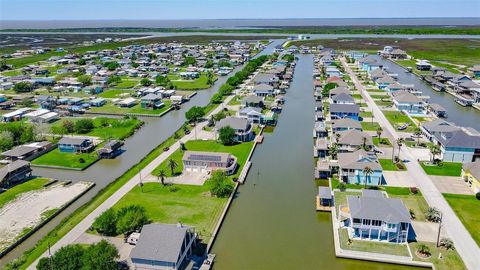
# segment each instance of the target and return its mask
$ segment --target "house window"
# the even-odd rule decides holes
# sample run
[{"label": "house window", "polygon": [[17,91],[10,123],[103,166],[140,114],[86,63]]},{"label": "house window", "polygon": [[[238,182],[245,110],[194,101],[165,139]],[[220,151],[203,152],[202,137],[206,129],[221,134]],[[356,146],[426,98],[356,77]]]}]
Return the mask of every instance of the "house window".
[{"label": "house window", "polygon": [[381,223],[383,223],[379,220],[372,220],[372,225],[375,226],[381,226]]},{"label": "house window", "polygon": [[361,220],[357,218],[354,218],[353,221],[353,223],[361,223]]},{"label": "house window", "polygon": [[364,219],[362,223],[364,225],[370,225],[371,224],[371,220],[365,219]]},{"label": "house window", "polygon": [[396,228],[396,224],[388,224],[388,228],[391,229],[395,229]]}]

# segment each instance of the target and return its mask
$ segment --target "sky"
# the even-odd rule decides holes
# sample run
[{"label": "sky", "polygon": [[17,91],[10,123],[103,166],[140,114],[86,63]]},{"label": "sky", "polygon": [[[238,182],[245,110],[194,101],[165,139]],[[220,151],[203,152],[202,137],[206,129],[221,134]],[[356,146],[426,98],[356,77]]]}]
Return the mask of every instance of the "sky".
[{"label": "sky", "polygon": [[272,18],[362,18],[449,17],[480,17],[480,0],[0,0],[0,20],[24,20],[95,20],[102,19],[106,20],[119,19],[137,20],[204,19]]}]

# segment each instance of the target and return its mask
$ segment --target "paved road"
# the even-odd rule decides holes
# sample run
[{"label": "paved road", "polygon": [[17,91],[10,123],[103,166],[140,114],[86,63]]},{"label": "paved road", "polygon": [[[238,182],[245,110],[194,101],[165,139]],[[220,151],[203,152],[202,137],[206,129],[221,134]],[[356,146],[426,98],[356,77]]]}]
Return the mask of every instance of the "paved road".
[{"label": "paved road", "polygon": [[[480,249],[469,233],[449,205],[432,181],[425,173],[418,162],[415,157],[410,151],[408,147],[403,147],[401,151],[401,159],[411,161],[405,163],[409,173],[416,185],[421,191],[427,202],[430,206],[435,207],[443,213],[443,219],[444,229],[446,229],[450,237],[454,242],[456,248],[468,269],[476,270],[480,269]],[[392,142],[394,143],[399,137],[398,133],[388,121],[353,72],[344,59],[342,59],[342,64],[353,81],[355,86],[359,91],[369,106],[372,110],[375,117],[384,130],[388,132],[394,140]]]},{"label": "paved road", "polygon": [[[164,161],[180,147],[180,142],[186,142],[190,140],[195,140],[197,135],[195,130],[183,137],[171,146],[169,150],[162,153],[138,173],[134,176],[125,184],[92,212],[56,243],[51,248],[51,252],[53,253],[64,246],[72,243],[86,231],[87,231],[97,217],[105,211],[113,206],[126,194],[133,188],[140,183],[141,176],[145,176],[150,175],[153,170]],[[226,98],[222,104],[210,112],[210,114],[206,117],[207,119],[211,116],[221,111],[234,96],[233,95]],[[48,252],[46,252],[26,269],[31,270],[35,270],[38,262],[40,258],[48,256]],[[203,122],[196,125],[196,130],[200,131],[208,122]]]}]

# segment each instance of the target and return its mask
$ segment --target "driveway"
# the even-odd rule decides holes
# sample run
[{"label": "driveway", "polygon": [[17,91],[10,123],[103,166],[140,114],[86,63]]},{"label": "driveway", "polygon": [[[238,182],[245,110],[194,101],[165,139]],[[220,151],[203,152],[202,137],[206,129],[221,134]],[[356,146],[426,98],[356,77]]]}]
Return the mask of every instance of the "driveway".
[{"label": "driveway", "polygon": [[435,176],[429,175],[430,178],[438,190],[442,193],[462,194],[467,195],[474,195],[474,193],[472,189],[460,178],[462,177],[440,176]]},{"label": "driveway", "polygon": [[[210,177],[210,174],[206,172],[201,172],[183,171],[181,175],[174,177],[169,177],[165,178],[164,182],[168,184],[174,184],[195,185],[202,186],[206,180]],[[160,183],[160,179],[156,176],[150,174],[145,178],[141,181],[146,182],[156,182]]]},{"label": "driveway", "polygon": [[100,242],[101,240],[105,240],[116,247],[118,249],[119,253],[119,261],[127,261],[129,257],[130,253],[134,246],[124,242],[124,241],[123,237],[110,237],[98,235],[87,233],[83,233],[80,237],[75,240],[74,243],[81,244],[94,244]]},{"label": "driveway", "polygon": [[412,178],[411,179],[410,174],[406,171],[383,171],[383,173],[386,183],[389,186],[404,187],[415,187],[416,185]]},{"label": "driveway", "polygon": [[[439,224],[437,223],[429,222],[413,221],[412,224],[414,231],[416,235],[416,240],[419,241],[431,242],[436,243],[437,240]],[[440,235],[440,239],[445,237],[446,239],[448,236],[446,230],[445,231],[442,227]]]}]

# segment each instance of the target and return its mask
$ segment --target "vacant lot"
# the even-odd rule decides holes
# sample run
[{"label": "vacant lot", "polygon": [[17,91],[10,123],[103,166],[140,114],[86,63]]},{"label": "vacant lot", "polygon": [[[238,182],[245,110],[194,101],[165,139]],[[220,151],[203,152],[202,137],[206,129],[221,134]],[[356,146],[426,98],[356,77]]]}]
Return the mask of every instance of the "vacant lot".
[{"label": "vacant lot", "polygon": [[[118,139],[124,139],[132,135],[134,131],[140,127],[143,123],[143,121],[136,119],[119,119],[103,117],[97,117],[92,120],[94,125],[94,129],[86,134],[80,134],[82,135],[98,137],[105,139],[111,138]],[[52,125],[52,132],[58,134],[66,134],[62,127],[65,120],[62,121],[59,121]],[[69,121],[76,122],[82,118],[68,118]]]},{"label": "vacant lot", "polygon": [[461,174],[462,167],[462,163],[447,162],[443,162],[438,165],[432,165],[425,163],[422,162],[421,165],[424,170],[426,174],[430,175],[449,176],[460,176]]},{"label": "vacant lot", "polygon": [[478,245],[480,245],[480,217],[478,211],[480,208],[480,200],[478,200],[472,195],[466,195],[448,194],[444,193],[443,195],[449,204],[467,229],[470,233]]},{"label": "vacant lot", "polygon": [[57,148],[33,160],[32,165],[64,167],[67,168],[79,169],[81,170],[86,168],[99,159],[98,156],[95,152],[78,154],[76,153],[66,153],[62,152]]}]

